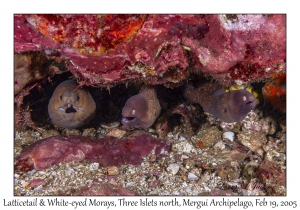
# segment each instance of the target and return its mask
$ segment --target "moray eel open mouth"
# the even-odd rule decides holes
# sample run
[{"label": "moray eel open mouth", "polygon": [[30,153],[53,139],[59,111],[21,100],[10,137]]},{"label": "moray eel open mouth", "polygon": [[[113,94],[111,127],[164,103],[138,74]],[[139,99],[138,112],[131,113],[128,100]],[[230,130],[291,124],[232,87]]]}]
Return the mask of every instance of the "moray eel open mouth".
[{"label": "moray eel open mouth", "polygon": [[131,125],[131,123],[133,123],[138,119],[135,117],[123,117],[121,121],[123,125]]},{"label": "moray eel open mouth", "polygon": [[61,111],[65,113],[75,113],[83,110],[82,108],[78,108],[72,105],[72,104],[68,104],[65,106],[57,108]]}]

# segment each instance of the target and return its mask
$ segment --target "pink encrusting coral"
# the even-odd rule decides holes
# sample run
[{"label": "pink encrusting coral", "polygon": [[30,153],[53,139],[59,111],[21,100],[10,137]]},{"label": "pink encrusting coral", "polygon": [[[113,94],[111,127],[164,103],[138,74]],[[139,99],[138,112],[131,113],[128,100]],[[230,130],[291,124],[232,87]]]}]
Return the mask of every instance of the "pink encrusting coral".
[{"label": "pink encrusting coral", "polygon": [[234,82],[239,83],[246,83],[266,77],[271,73],[281,71],[286,68],[284,66],[286,55],[286,15],[206,15],[205,18],[209,26],[209,31],[203,39],[197,40],[189,38],[182,38],[183,45],[190,47],[193,54],[196,67],[203,71],[211,74],[222,83],[226,84]]},{"label": "pink encrusting coral", "polygon": [[35,51],[46,49],[55,49],[59,47],[58,43],[57,43],[49,37],[44,35],[37,30],[31,25],[30,24],[23,15],[14,15],[14,51],[18,53],[18,52]]},{"label": "pink encrusting coral", "polygon": [[126,139],[120,139],[113,137],[106,137],[101,139],[93,140],[87,137],[71,135],[72,136],[56,136],[40,140],[32,144],[25,148],[16,160],[16,170],[30,170],[32,164],[35,169],[40,170],[50,167],[58,163],[74,161],[89,160],[97,162],[105,167],[114,165],[117,166],[128,164],[136,165],[141,163],[143,157],[147,156],[154,148],[157,156],[163,155],[166,152],[170,151],[171,144],[164,140],[155,138],[148,134],[140,134],[138,135],[132,136]]},{"label": "pink encrusting coral", "polygon": [[[238,62],[227,71],[226,77],[223,81],[223,83],[229,82],[233,80],[237,83],[247,83],[263,79],[270,76],[270,74],[285,71],[286,49],[286,15],[237,15],[238,19],[240,19],[236,24],[228,25],[226,29],[231,32],[232,42],[237,44],[240,42],[244,42],[244,48],[240,48],[244,51],[244,56],[242,60]],[[216,80],[220,77],[216,76]]]},{"label": "pink encrusting coral", "polygon": [[51,49],[61,53],[62,58],[69,59],[68,66],[72,73],[81,80],[82,85],[99,86],[110,86],[118,82],[135,81],[144,81],[150,84],[176,85],[189,77],[191,68],[211,75],[222,84],[237,83],[247,83],[268,77],[272,73],[276,73],[285,70],[286,46],[286,16],[278,14],[271,15],[159,15],[152,15],[35,15],[15,16],[15,52],[22,52],[30,50]]},{"label": "pink encrusting coral", "polygon": [[53,14],[55,15],[43,14],[36,15],[25,15],[27,21],[44,35],[50,37],[62,46],[67,46],[83,54],[99,55],[107,51],[115,48],[120,43],[128,41],[134,36],[143,23],[147,15],[143,14],[123,14],[89,15],[81,14],[75,15]]},{"label": "pink encrusting coral", "polygon": [[[68,47],[62,49],[61,52],[65,58],[72,58],[68,66],[73,74],[87,81],[91,84],[107,83],[141,79],[146,80],[151,84],[161,84],[169,82],[176,83],[187,78],[186,67],[189,67],[188,58],[179,38],[180,32],[168,32],[173,30],[175,24],[179,22],[186,24],[205,25],[205,20],[200,16],[172,15],[149,15],[143,25],[129,43],[125,42],[121,43],[114,49],[100,56],[83,55]],[[95,74],[101,77],[94,77]]]}]

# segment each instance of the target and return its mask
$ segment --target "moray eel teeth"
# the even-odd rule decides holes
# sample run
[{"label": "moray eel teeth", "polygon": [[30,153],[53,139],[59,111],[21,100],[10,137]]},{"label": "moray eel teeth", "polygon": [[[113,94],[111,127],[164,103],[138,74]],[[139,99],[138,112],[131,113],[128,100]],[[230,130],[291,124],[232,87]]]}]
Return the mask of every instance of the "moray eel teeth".
[{"label": "moray eel teeth", "polygon": [[78,108],[74,106],[71,104],[67,104],[67,106],[60,107],[57,109],[65,113],[73,113],[78,112],[83,110],[83,108]]},{"label": "moray eel teeth", "polygon": [[96,109],[96,105],[93,99],[87,90],[83,88],[78,88],[78,83],[74,80],[68,80],[61,83],[55,90],[49,102],[48,109],[48,113],[54,124],[66,128],[77,128],[82,126],[86,124],[94,117]]}]

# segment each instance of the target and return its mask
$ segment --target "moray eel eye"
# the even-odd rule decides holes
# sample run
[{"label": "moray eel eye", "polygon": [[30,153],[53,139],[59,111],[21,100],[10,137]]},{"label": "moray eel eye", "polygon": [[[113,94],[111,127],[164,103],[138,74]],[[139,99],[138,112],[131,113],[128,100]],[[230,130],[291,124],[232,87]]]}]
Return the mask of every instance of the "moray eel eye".
[{"label": "moray eel eye", "polygon": [[137,112],[133,109],[132,112],[133,115]]},{"label": "moray eel eye", "polygon": [[247,100],[246,96],[243,96],[243,101],[246,101]]}]

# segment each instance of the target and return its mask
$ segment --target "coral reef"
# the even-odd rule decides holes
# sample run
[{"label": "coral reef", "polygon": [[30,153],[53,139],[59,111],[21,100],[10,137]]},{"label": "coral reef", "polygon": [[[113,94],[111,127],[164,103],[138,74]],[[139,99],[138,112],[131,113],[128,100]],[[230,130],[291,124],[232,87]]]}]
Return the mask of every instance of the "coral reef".
[{"label": "coral reef", "polygon": [[189,77],[190,73],[189,69],[208,73],[212,75],[223,84],[235,83],[239,84],[259,80],[271,74],[285,70],[285,48],[286,36],[285,15],[139,15],[15,15],[15,52],[22,52],[31,50],[50,49],[61,53],[62,58],[68,59],[67,65],[73,74],[80,79],[82,84],[98,86],[108,86],[120,82],[143,80],[150,84],[160,84],[176,86]]},{"label": "coral reef", "polygon": [[[286,134],[285,97],[286,93],[285,70],[286,15],[277,14],[261,15],[171,15],[163,14],[137,15],[43,15],[28,14],[14,16],[15,82],[15,123],[14,148],[15,165],[14,178],[14,195],[33,196],[66,195],[209,195],[286,195]],[[83,126],[75,129],[67,129],[53,125],[49,116],[47,107],[52,94],[60,83],[72,79],[76,80],[79,88],[84,87],[94,99],[96,106],[95,117]],[[184,83],[201,85],[208,82],[221,85],[224,91],[215,91],[208,96],[248,91],[256,102],[256,106],[245,112],[240,120],[229,121],[215,117],[207,112],[207,106],[189,102],[184,96]],[[149,125],[136,128],[121,125],[122,109],[130,97],[138,94],[144,85],[154,87],[156,104],[149,111],[156,111],[155,120]],[[198,97],[194,92],[189,98],[193,100]],[[63,110],[75,111],[69,108]]]},{"label": "coral reef", "polygon": [[141,27],[147,15],[130,14],[126,15],[46,15],[26,15],[26,20],[40,32],[46,36],[50,37],[62,46],[67,46],[83,54],[99,55],[110,50],[115,48],[120,43],[129,41]]},{"label": "coral reef", "polygon": [[30,51],[34,51],[50,49],[55,49],[59,47],[59,46],[51,37],[45,36],[33,27],[26,19],[24,15],[17,14],[15,15],[14,16],[14,50],[16,53]]},{"label": "coral reef", "polygon": [[254,80],[259,80],[268,77],[269,73],[283,71],[284,67],[286,52],[286,42],[285,15],[207,15],[205,18],[209,26],[209,31],[204,38],[198,41],[188,38],[183,38],[183,44],[190,48],[195,57],[194,61],[196,61],[195,66],[204,72],[208,72],[223,84],[229,84],[234,82],[238,85],[248,83]]}]

